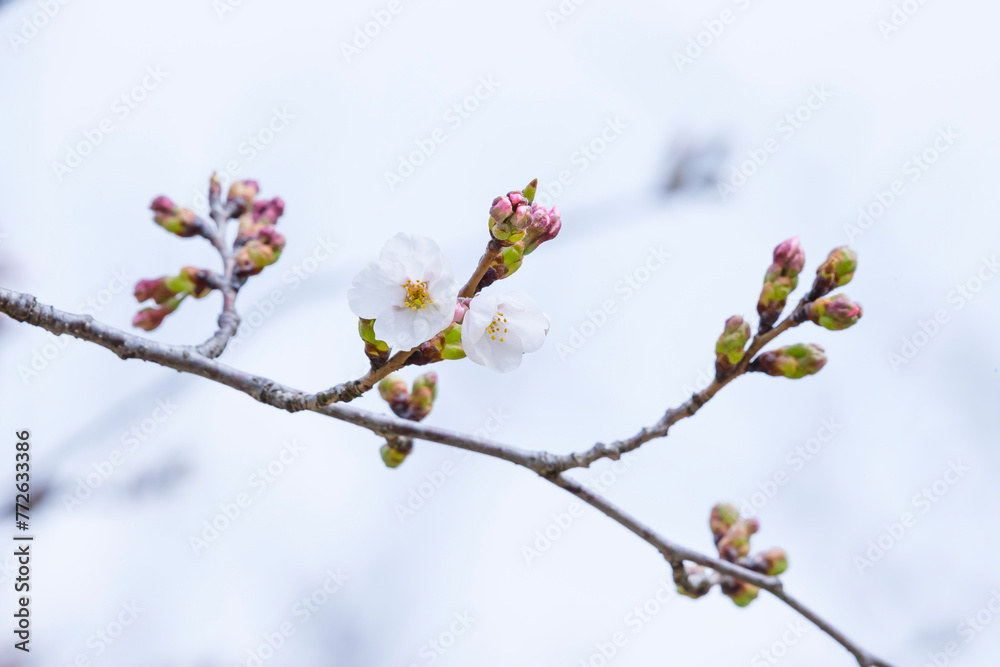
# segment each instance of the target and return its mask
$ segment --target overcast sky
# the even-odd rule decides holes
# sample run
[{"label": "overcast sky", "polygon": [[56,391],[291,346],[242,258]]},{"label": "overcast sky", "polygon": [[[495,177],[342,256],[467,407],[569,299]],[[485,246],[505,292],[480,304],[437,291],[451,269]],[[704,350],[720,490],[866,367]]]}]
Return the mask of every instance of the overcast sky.
[{"label": "overcast sky", "polygon": [[[574,478],[604,477],[607,496],[668,537],[706,552],[712,549],[707,513],[716,501],[753,502],[762,527],[754,548],[784,547],[791,558],[785,586],[866,648],[898,665],[931,665],[929,654],[962,666],[995,665],[1000,643],[997,507],[1000,251],[997,4],[984,2],[728,2],[393,2],[18,0],[0,6],[0,284],[127,329],[135,310],[134,281],[217,261],[208,243],[174,238],[152,224],[147,205],[159,193],[198,207],[211,171],[259,180],[263,196],[285,198],[285,254],[239,295],[245,327],[222,361],[302,389],[316,390],[364,373],[366,363],[346,296],[351,279],[398,230],[435,237],[461,277],[472,271],[488,238],[486,221],[491,199],[539,177],[543,198],[563,209],[563,231],[498,288],[526,290],[552,318],[547,344],[503,376],[466,361],[441,363],[439,400],[426,423],[491,436],[522,447],[567,452],[633,433],[685,399],[713,364],[713,344],[730,314],[751,316],[774,244],[800,235],[810,275],[831,248],[850,242],[861,265],[847,292],[865,307],[862,323],[843,333],[803,325],[785,338],[824,345],[830,363],[807,380],[741,377],[696,415],[613,468],[604,460]],[[4,320],[0,325],[0,418],[4,434],[31,429],[36,483],[49,493],[34,511],[34,639],[29,660],[2,643],[0,665],[249,666],[269,640],[281,644],[264,665],[621,665],[852,665],[839,646],[768,595],[742,610],[716,591],[702,600],[656,598],[670,570],[651,546],[562,491],[509,464],[422,442],[400,469],[385,469],[373,434],[311,414],[285,414],[217,385]],[[216,295],[184,306],[151,336],[172,343],[197,343],[215,331]],[[726,186],[664,194],[678,147],[699,150]],[[191,541],[243,494],[251,501],[204,547]],[[7,616],[12,582],[4,569],[0,596]],[[600,654],[620,631],[627,640],[606,660]],[[385,412],[377,396],[356,404]]]}]

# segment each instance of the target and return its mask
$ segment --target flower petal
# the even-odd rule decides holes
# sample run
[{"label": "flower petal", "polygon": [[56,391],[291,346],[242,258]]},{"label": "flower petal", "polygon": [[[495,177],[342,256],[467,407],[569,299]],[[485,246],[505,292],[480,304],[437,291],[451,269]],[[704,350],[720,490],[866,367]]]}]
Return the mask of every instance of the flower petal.
[{"label": "flower petal", "polygon": [[348,293],[349,306],[354,314],[360,318],[372,319],[392,305],[402,304],[406,296],[406,292],[401,283],[387,275],[379,264],[371,263],[360,272],[354,279]]}]

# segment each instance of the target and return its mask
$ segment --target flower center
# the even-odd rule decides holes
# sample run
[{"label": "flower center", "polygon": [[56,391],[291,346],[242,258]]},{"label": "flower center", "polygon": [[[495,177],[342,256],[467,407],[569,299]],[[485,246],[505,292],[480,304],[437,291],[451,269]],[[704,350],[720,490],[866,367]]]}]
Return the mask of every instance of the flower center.
[{"label": "flower center", "polygon": [[433,304],[433,299],[430,298],[427,289],[427,285],[426,281],[419,281],[407,280],[403,285],[407,292],[407,295],[403,305],[412,310],[422,310],[429,304]]},{"label": "flower center", "polygon": [[504,342],[503,334],[508,333],[507,325],[507,321],[503,313],[498,311],[492,322],[485,329],[486,333],[491,335],[491,340],[496,341],[499,334],[499,342]]}]

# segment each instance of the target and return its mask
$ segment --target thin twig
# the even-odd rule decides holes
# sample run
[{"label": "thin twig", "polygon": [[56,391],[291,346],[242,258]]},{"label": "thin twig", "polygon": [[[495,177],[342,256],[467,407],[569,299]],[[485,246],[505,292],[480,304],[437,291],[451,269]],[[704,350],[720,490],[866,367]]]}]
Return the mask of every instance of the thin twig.
[{"label": "thin twig", "polygon": [[491,266],[497,255],[501,251],[502,247],[499,242],[491,238],[484,253],[479,262],[475,271],[472,276],[459,292],[459,298],[470,298],[476,295],[479,284]]},{"label": "thin twig", "polygon": [[236,299],[241,285],[237,282],[235,274],[235,253],[226,245],[227,223],[233,212],[230,207],[220,204],[213,198],[211,209],[211,216],[216,225],[210,240],[219,253],[223,264],[223,274],[219,289],[223,296],[223,308],[218,320],[218,329],[213,336],[195,349],[200,354],[210,358],[216,358],[222,354],[228,343],[237,332],[241,320],[236,310]]},{"label": "thin twig", "polygon": [[384,365],[372,369],[362,377],[358,379],[338,384],[331,388],[308,396],[304,405],[304,409],[312,409],[329,405],[335,403],[352,401],[370,390],[383,379],[392,373],[404,367],[417,348],[396,353]]},{"label": "thin twig", "polygon": [[567,455],[558,467],[559,471],[579,467],[587,467],[601,458],[619,459],[621,455],[635,450],[651,440],[667,436],[670,427],[682,419],[692,416],[722,388],[738,377],[746,373],[753,358],[771,341],[785,331],[802,323],[810,302],[803,299],[791,314],[775,327],[754,337],[743,358],[732,372],[724,376],[718,376],[705,388],[677,407],[668,409],[661,419],[651,427],[644,427],[635,435],[629,438],[608,443],[598,443],[587,450]]}]

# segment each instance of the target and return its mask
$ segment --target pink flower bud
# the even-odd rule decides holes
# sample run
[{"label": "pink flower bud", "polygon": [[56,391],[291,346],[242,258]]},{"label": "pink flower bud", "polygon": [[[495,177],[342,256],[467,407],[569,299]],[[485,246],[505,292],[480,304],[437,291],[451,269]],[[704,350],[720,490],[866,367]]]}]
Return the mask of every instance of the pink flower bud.
[{"label": "pink flower bud", "polygon": [[493,202],[490,212],[490,216],[495,222],[499,223],[505,221],[513,212],[513,207],[510,201],[507,197],[497,197]]},{"label": "pink flower bud", "polygon": [[190,209],[178,207],[168,198],[164,196],[159,196],[153,200],[150,208],[155,212],[154,221],[168,231],[182,237],[190,237],[196,235],[199,231],[198,216]]},{"label": "pink flower bud", "polygon": [[804,267],[805,259],[804,251],[800,248],[799,237],[794,237],[783,242],[776,247],[773,254],[773,262],[764,281],[770,281],[777,277],[782,276],[795,279]]},{"label": "pink flower bud", "polygon": [[276,197],[270,200],[262,200],[253,202],[252,219],[255,222],[261,222],[272,225],[276,224],[277,220],[283,215],[285,206],[283,201],[280,197]]},{"label": "pink flower bud", "polygon": [[540,245],[555,238],[561,229],[561,218],[558,206],[548,210],[537,204],[532,204],[532,219],[526,234],[525,240],[524,255],[530,254]]},{"label": "pink flower bud", "polygon": [[240,181],[235,181],[231,186],[228,193],[227,204],[232,206],[234,216],[239,216],[243,214],[252,203],[259,191],[259,187],[257,182],[253,180],[244,180]]},{"label": "pink flower bud", "polygon": [[136,299],[140,303],[150,299],[154,300],[159,305],[177,294],[167,286],[167,276],[155,279],[148,279],[140,280],[136,285],[134,289],[134,295]]},{"label": "pink flower bud", "polygon": [[134,317],[132,323],[136,327],[148,331],[154,330],[161,325],[166,316],[175,311],[184,296],[171,298],[156,308],[146,308],[138,312]]},{"label": "pink flower bud", "polygon": [[521,192],[517,191],[507,193],[507,199],[510,201],[512,208],[516,209],[518,207],[522,205],[529,204],[528,200]]},{"label": "pink flower bud", "polygon": [[172,214],[178,208],[171,199],[162,195],[155,198],[152,203],[150,209],[157,213],[168,213]]}]

